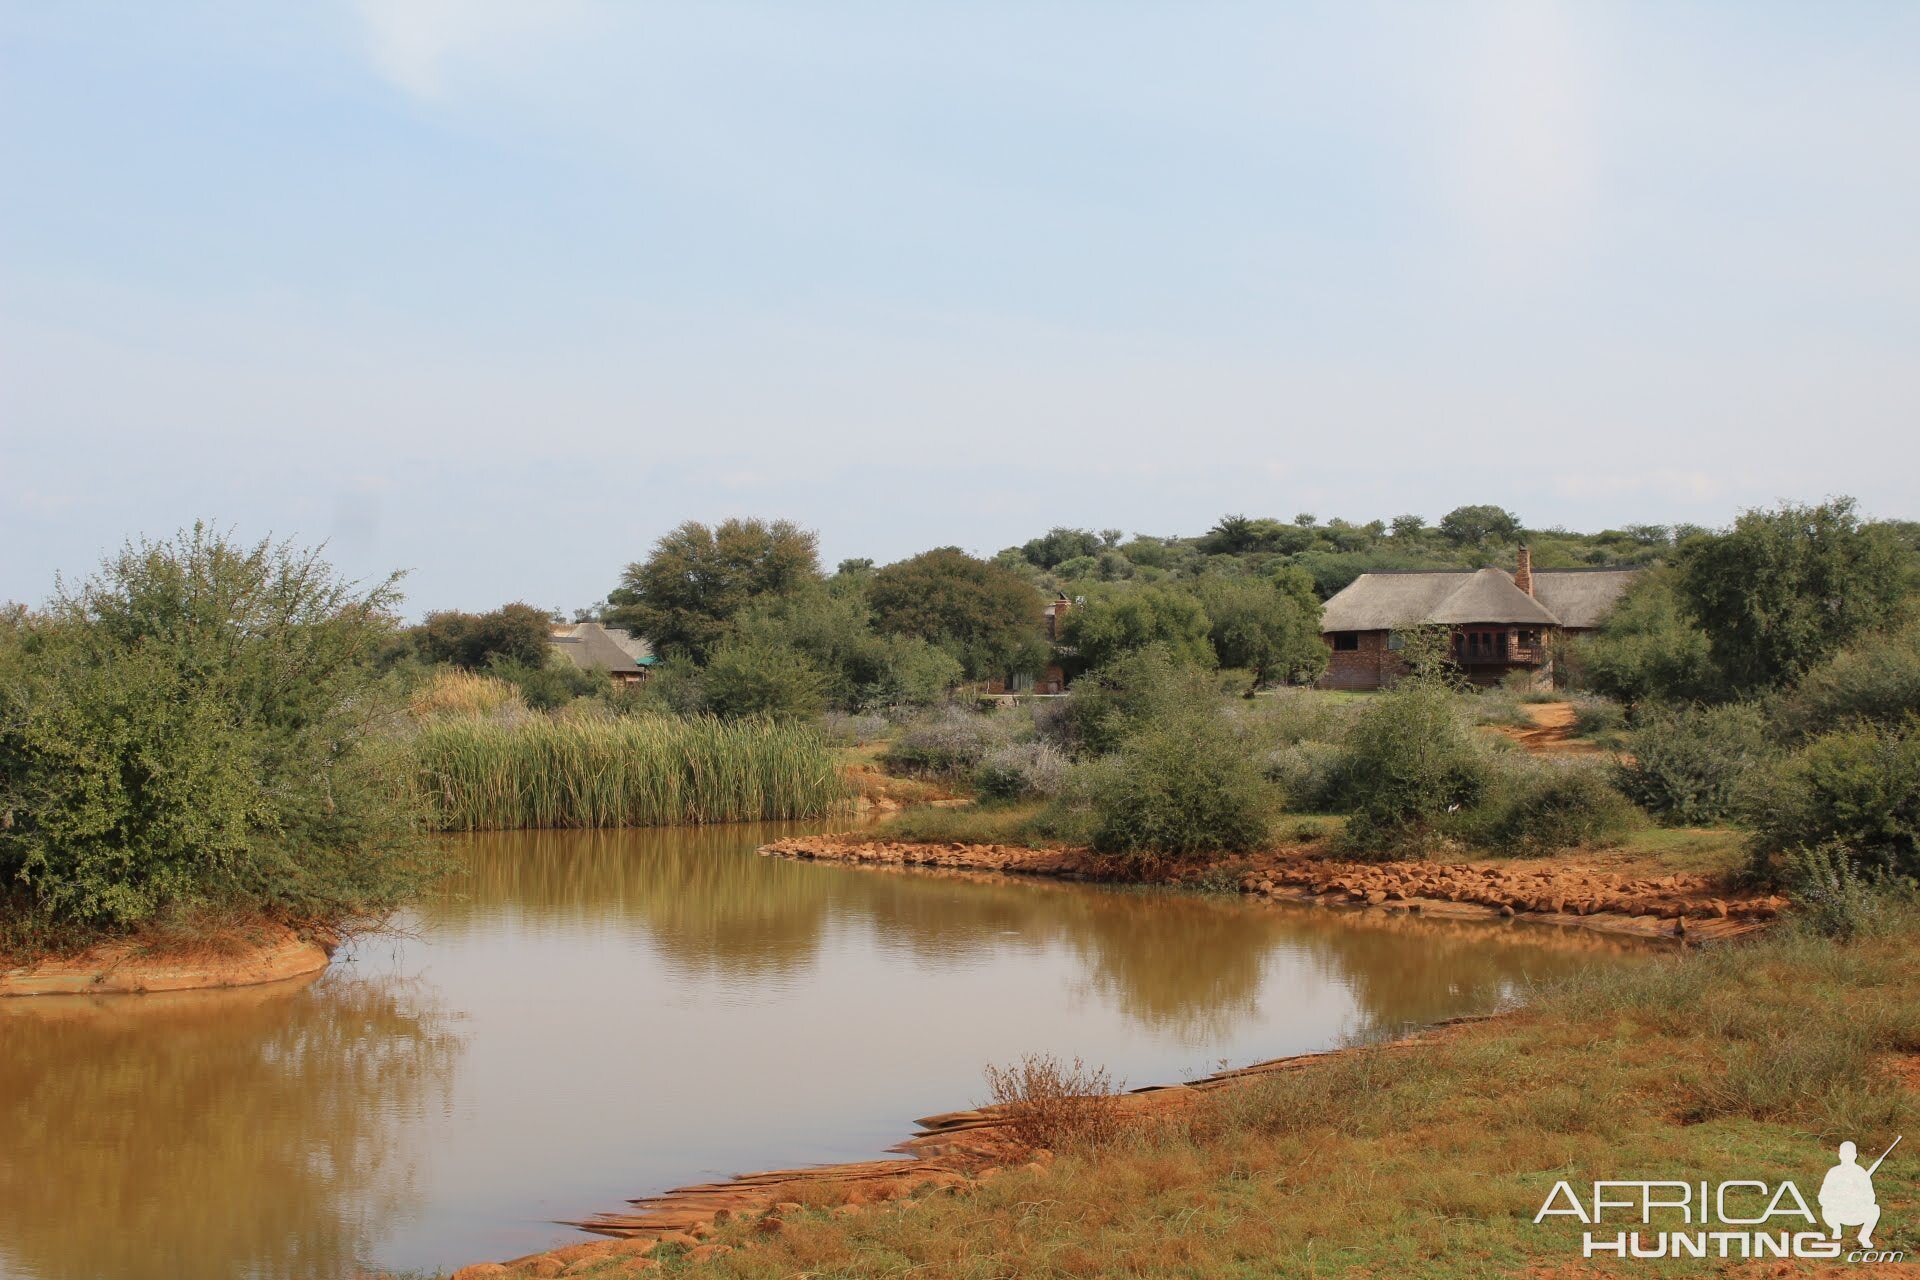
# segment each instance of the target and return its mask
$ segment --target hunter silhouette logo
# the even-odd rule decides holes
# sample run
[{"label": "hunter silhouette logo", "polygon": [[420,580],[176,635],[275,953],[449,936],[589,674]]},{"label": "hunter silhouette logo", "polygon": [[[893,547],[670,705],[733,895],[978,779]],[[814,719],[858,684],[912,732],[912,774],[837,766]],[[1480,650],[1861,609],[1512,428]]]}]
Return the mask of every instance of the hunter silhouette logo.
[{"label": "hunter silhouette logo", "polygon": [[[1573,1217],[1588,1228],[1582,1237],[1582,1257],[1611,1256],[1621,1259],[1727,1259],[1802,1258],[1874,1263],[1903,1261],[1903,1251],[1877,1249],[1872,1236],[1882,1217],[1872,1178],[1902,1139],[1897,1136],[1871,1165],[1861,1167],[1855,1142],[1841,1142],[1837,1162],[1827,1170],[1817,1194],[1818,1216],[1794,1181],[1731,1180],[1716,1184],[1666,1180],[1604,1180],[1591,1183],[1591,1195],[1584,1201],[1567,1181],[1556,1182],[1535,1216],[1536,1225],[1551,1217]],[[1849,1228],[1857,1232],[1858,1248],[1850,1249],[1841,1241]],[[1640,1230],[1605,1228],[1630,1223]]]},{"label": "hunter silhouette logo", "polygon": [[1825,1176],[1818,1197],[1822,1219],[1831,1230],[1835,1241],[1841,1238],[1844,1227],[1859,1226],[1858,1242],[1864,1250],[1874,1249],[1871,1234],[1880,1217],[1871,1177],[1901,1139],[1897,1136],[1895,1141],[1870,1167],[1863,1169],[1857,1164],[1857,1147],[1852,1141],[1843,1142],[1839,1149],[1839,1161]]}]

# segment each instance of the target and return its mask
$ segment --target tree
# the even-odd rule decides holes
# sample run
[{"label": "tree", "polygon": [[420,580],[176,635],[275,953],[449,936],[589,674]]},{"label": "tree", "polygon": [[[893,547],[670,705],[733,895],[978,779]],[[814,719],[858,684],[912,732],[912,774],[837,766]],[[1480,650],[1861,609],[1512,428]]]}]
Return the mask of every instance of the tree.
[{"label": "tree", "polygon": [[429,613],[420,626],[411,630],[416,650],[425,661],[450,663],[466,669],[478,669],[497,662],[536,668],[545,665],[549,658],[551,626],[546,612],[516,601],[481,615],[448,610]]},{"label": "tree", "polygon": [[1102,547],[1101,538],[1091,531],[1077,528],[1055,527],[1044,536],[1030,540],[1021,549],[1021,553],[1031,563],[1042,568],[1052,568],[1064,561],[1078,557],[1095,555]]},{"label": "tree", "polygon": [[1577,661],[1587,683],[1597,692],[1630,705],[1643,702],[1675,702],[1710,698],[1718,692],[1719,679],[1713,663],[1708,638],[1680,595],[1671,571],[1656,569],[1643,572],[1612,609],[1594,634],[1574,642]]},{"label": "tree", "polygon": [[887,634],[917,637],[944,648],[958,660],[970,679],[1043,670],[1048,654],[1039,628],[1044,601],[1037,589],[1015,572],[949,547],[931,550],[880,569],[874,573],[869,597],[878,629]]},{"label": "tree", "polygon": [[1103,667],[1127,653],[1159,644],[1175,662],[1208,667],[1215,665],[1216,657],[1209,640],[1210,621],[1199,601],[1187,593],[1166,587],[1150,585],[1127,588],[1111,588],[1093,595],[1066,615],[1061,641],[1075,650],[1080,661],[1089,667]]},{"label": "tree", "polygon": [[1479,547],[1490,539],[1507,543],[1517,538],[1521,528],[1518,516],[1495,505],[1467,505],[1456,508],[1441,519],[1437,529],[1445,539],[1460,547]]},{"label": "tree", "polygon": [[1217,577],[1203,579],[1198,586],[1199,597],[1210,623],[1210,641],[1221,665],[1249,670],[1253,677],[1245,695],[1250,698],[1261,685],[1277,680],[1308,681],[1325,669],[1329,654],[1319,632],[1321,605],[1305,572],[1289,569],[1282,581]]},{"label": "tree", "polygon": [[795,591],[818,577],[817,536],[785,520],[729,519],[712,528],[689,520],[659,539],[649,557],[626,568],[620,587],[609,595],[609,621],[648,638],[659,651],[704,659],[728,632],[735,618],[754,601]]},{"label": "tree", "polygon": [[1426,529],[1424,518],[1416,514],[1403,514],[1393,518],[1391,525],[1392,536],[1397,539],[1417,539]]},{"label": "tree", "polygon": [[1788,684],[1856,637],[1894,621],[1910,585],[1910,559],[1888,531],[1860,522],[1851,498],[1839,498],[1811,507],[1787,503],[1774,510],[1748,510],[1728,532],[1690,539],[1680,557],[1680,590],[1708,635],[1714,663],[1733,692],[1743,692]]}]

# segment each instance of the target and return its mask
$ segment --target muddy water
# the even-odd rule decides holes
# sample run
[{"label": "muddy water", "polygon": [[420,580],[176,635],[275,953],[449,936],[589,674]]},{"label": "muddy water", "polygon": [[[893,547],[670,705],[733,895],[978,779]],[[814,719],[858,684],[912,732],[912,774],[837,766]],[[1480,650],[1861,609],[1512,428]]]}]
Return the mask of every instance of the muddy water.
[{"label": "muddy water", "polygon": [[733,827],[698,831],[515,834],[468,839],[470,873],[399,936],[358,943],[317,980],[232,992],[0,1001],[0,1274],[9,1277],[338,1277],[362,1268],[434,1270],[531,1251],[575,1238],[551,1220],[620,1207],[624,1198],[743,1170],[871,1156],[907,1133],[914,1117],[982,1100],[981,1064],[1035,1051],[1082,1056],[1137,1084],[1161,1081],[1490,1007],[1526,982],[1632,955],[1623,945],[1536,929],[1255,907],[1226,899],[793,863],[754,856],[775,830]]}]

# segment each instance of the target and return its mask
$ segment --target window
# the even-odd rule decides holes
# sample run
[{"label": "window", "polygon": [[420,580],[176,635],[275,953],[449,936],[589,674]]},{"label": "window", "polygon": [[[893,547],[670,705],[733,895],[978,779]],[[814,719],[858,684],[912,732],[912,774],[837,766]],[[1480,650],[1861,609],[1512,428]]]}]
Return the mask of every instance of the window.
[{"label": "window", "polygon": [[1359,647],[1359,636],[1357,632],[1337,632],[1332,634],[1332,648],[1338,652],[1357,651]]}]

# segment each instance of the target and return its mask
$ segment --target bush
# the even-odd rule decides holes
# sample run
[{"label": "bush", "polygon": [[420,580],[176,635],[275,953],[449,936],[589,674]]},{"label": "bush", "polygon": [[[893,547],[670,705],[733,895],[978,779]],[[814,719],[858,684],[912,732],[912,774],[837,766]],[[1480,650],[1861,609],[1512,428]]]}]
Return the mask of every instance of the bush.
[{"label": "bush", "polygon": [[1344,838],[1350,847],[1363,852],[1384,853],[1417,846],[1444,814],[1476,803],[1487,785],[1489,770],[1485,749],[1462,726],[1452,692],[1432,680],[1411,679],[1372,700],[1349,732],[1340,771],[1346,803],[1354,810]]},{"label": "bush", "polygon": [[830,710],[821,717],[820,730],[824,739],[828,744],[839,747],[856,747],[884,738],[891,728],[891,723],[885,716],[874,713],[850,714]]},{"label": "bush", "polygon": [[1344,788],[1343,753],[1339,747],[1326,742],[1300,741],[1271,750],[1266,756],[1262,768],[1263,776],[1279,788],[1287,808],[1298,811],[1328,812],[1338,805]]},{"label": "bush", "polygon": [[1179,661],[1163,647],[1155,645],[1128,654],[1077,679],[1067,700],[1067,716],[1073,753],[1082,759],[1115,752],[1124,740],[1147,726],[1188,714],[1213,712],[1220,704],[1220,696],[1206,672]]},{"label": "bush", "polygon": [[1140,856],[1249,851],[1266,845],[1275,806],[1273,793],[1230,730],[1217,717],[1190,712],[1153,723],[1126,740],[1115,756],[1086,767],[1088,808],[1091,814],[1090,844],[1096,851]]},{"label": "bush", "polygon": [[605,671],[581,669],[564,660],[555,659],[536,665],[527,665],[515,662],[496,661],[489,669],[490,675],[515,687],[528,706],[538,711],[554,711],[582,697],[606,696],[611,690],[612,681]]},{"label": "bush", "polygon": [[1627,728],[1627,716],[1624,708],[1618,703],[1602,697],[1581,695],[1572,699],[1574,710],[1574,733],[1579,737],[1603,739],[1622,733]]},{"label": "bush", "polygon": [[1781,695],[1775,703],[1775,718],[1789,733],[1810,736],[1862,722],[1894,726],[1920,713],[1920,622],[1891,632],[1871,636],[1810,671],[1797,687]]},{"label": "bush", "polygon": [[1840,844],[1865,868],[1905,877],[1920,877],[1920,722],[1912,721],[1898,730],[1867,726],[1826,734],[1770,772],[1755,801],[1755,847],[1760,858],[1794,849]]},{"label": "bush", "polygon": [[1715,707],[1642,708],[1624,742],[1629,756],[1616,766],[1615,784],[1631,800],[1669,825],[1696,825],[1731,819],[1742,809],[1747,784],[1775,753],[1763,713],[1751,703],[1733,703]]},{"label": "bush", "polygon": [[1031,736],[1031,722],[1018,715],[996,712],[974,712],[950,705],[911,723],[890,744],[883,761],[891,772],[908,775],[933,776],[953,780],[970,777],[990,752]]},{"label": "bush", "polygon": [[824,706],[827,678],[804,655],[792,647],[751,639],[728,639],[719,644],[702,673],[702,686],[708,710],[725,718],[761,717],[779,719],[797,719],[817,716]]},{"label": "bush", "polygon": [[1896,897],[1911,897],[1910,887],[1904,895],[1884,877],[1872,877],[1862,873],[1845,847],[1832,843],[1787,851],[1782,859],[1783,878],[1798,907],[1797,921],[1821,936],[1846,941],[1877,928],[1896,914],[1893,910]]},{"label": "bush", "polygon": [[382,730],[401,715],[371,663],[392,633],[393,584],[356,592],[314,554],[264,542],[244,547],[198,525],[168,542],[129,545],[76,591],[62,588],[43,614],[16,615],[0,627],[0,883],[17,890],[18,913],[73,936],[100,929],[122,930],[200,906],[260,911],[289,919],[330,921],[382,913],[414,892],[429,869]]},{"label": "bush", "polygon": [[1053,1057],[1029,1054],[1010,1067],[986,1066],[985,1075],[994,1103],[1008,1110],[1010,1136],[1025,1148],[1054,1150],[1103,1145],[1119,1137],[1124,1130],[1117,1103],[1125,1084],[1114,1084],[1105,1068],[1089,1069],[1078,1057],[1066,1064]]},{"label": "bush", "polygon": [[1508,855],[1538,855],[1571,848],[1598,847],[1617,842],[1643,818],[1631,803],[1609,784],[1602,767],[1589,764],[1539,762],[1501,775],[1465,827],[1474,840],[1488,848]]},{"label": "bush", "polygon": [[973,782],[981,796],[988,799],[1012,800],[1033,797],[1049,798],[1058,794],[1062,788],[1070,766],[1065,756],[1052,746],[1041,742],[1028,742],[997,747],[989,751],[976,768]]}]

